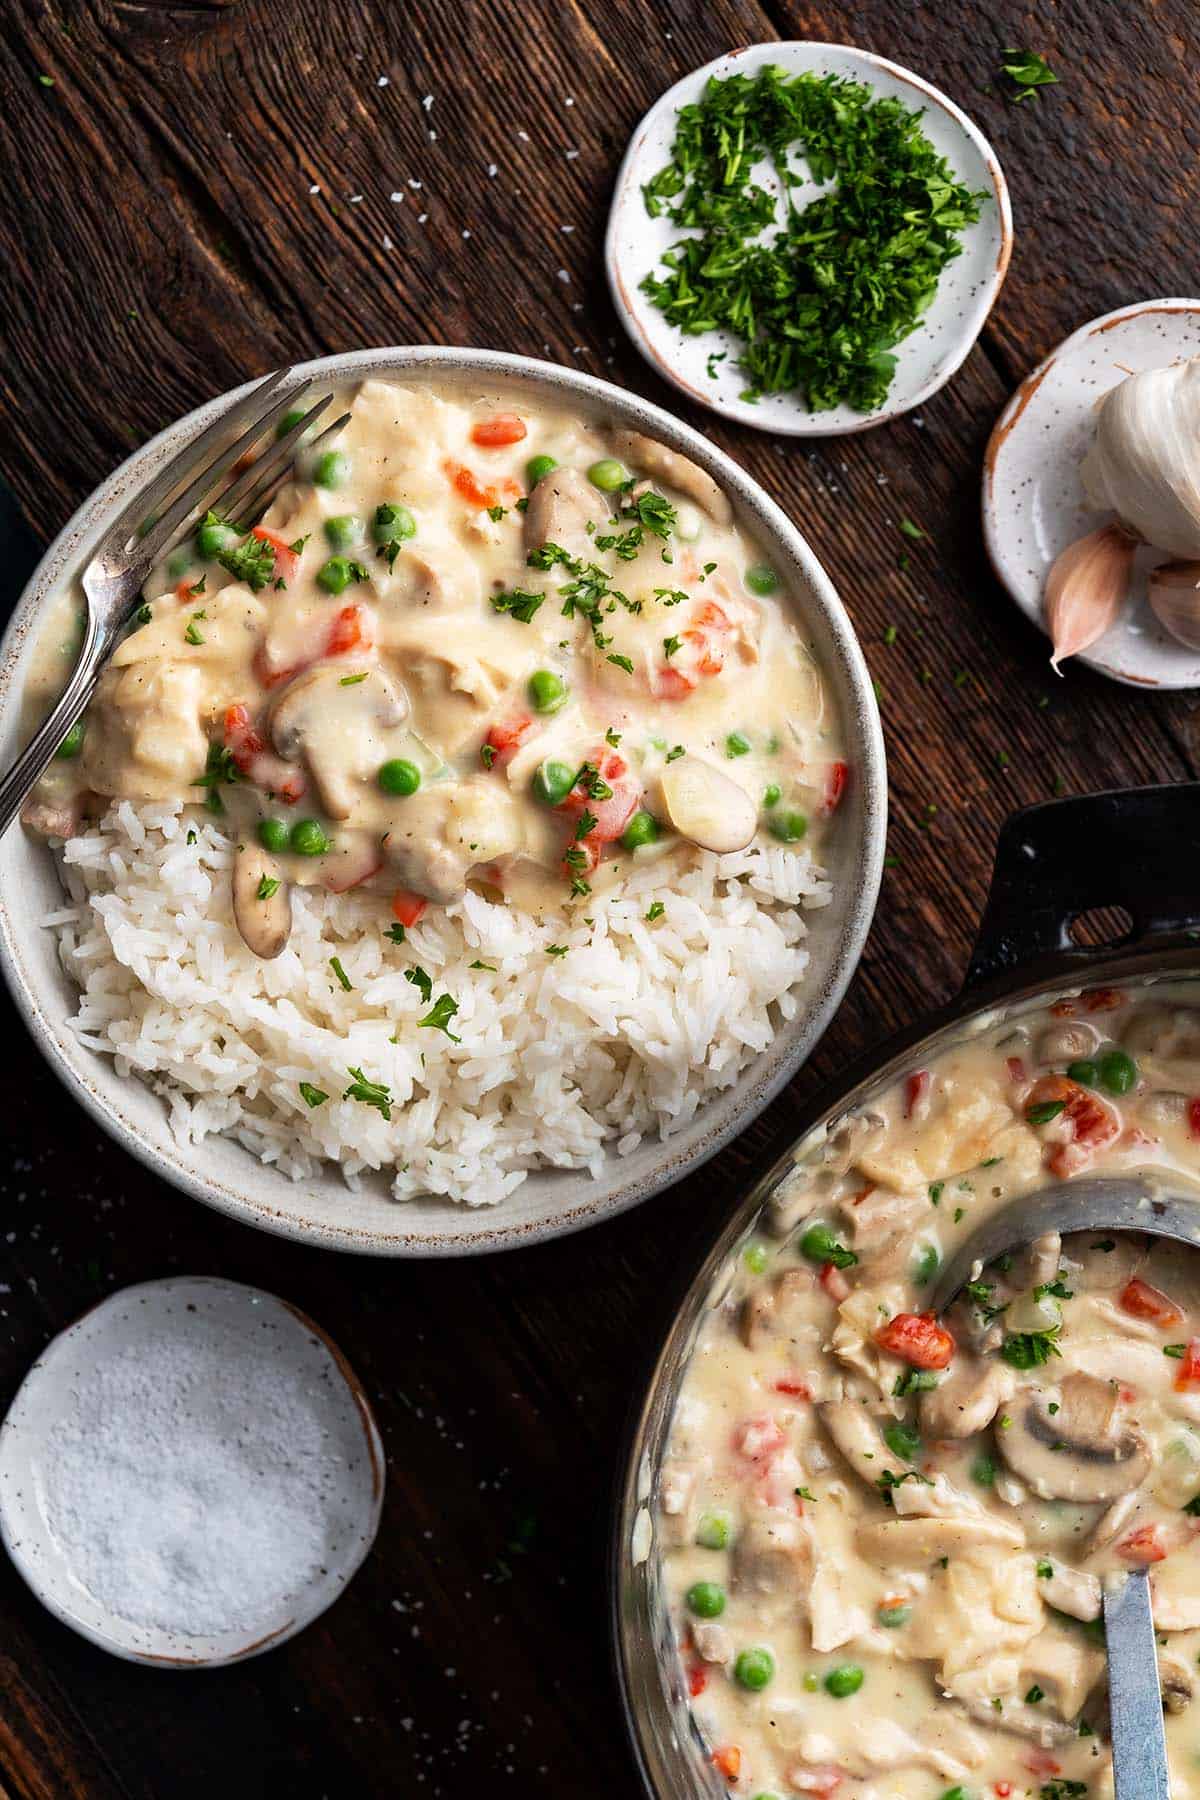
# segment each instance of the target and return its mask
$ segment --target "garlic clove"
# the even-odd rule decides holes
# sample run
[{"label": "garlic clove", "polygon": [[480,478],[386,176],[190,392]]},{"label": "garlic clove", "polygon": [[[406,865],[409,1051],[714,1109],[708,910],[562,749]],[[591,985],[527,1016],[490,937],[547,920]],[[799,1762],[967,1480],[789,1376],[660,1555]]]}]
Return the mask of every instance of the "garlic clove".
[{"label": "garlic clove", "polygon": [[1170,635],[1188,648],[1200,650],[1200,562],[1168,562],[1154,569],[1148,579],[1148,599],[1155,616]]},{"label": "garlic clove", "polygon": [[1138,540],[1119,524],[1114,522],[1079,539],[1062,551],[1050,570],[1045,587],[1045,614],[1053,645],[1051,665],[1058,672],[1061,661],[1092,646],[1113,624],[1127,595],[1133,557]]},{"label": "garlic clove", "polygon": [[1133,534],[1179,561],[1200,557],[1200,367],[1200,356],[1187,361],[1131,374],[1103,397],[1097,414],[1094,439],[1079,469],[1086,496],[1096,510],[1112,510]]}]

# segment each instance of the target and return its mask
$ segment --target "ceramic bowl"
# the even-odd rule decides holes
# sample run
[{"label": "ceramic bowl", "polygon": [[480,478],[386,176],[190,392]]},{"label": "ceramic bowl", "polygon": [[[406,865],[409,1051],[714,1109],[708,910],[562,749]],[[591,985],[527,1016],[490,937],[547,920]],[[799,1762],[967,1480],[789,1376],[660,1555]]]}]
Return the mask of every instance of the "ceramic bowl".
[{"label": "ceramic bowl", "polygon": [[[617,178],[606,238],[606,268],[613,302],[636,347],[651,365],[691,399],[741,423],[780,435],[805,437],[849,434],[887,422],[925,402],[952,377],[972,348],[1005,281],[1014,230],[1008,189],[995,152],[974,123],[944,94],[900,65],[853,47],[801,41],[767,42],[737,49],[692,72],[664,93],[635,129]],[[970,189],[987,193],[978,222],[963,231],[961,255],[947,266],[920,327],[896,348],[897,370],[884,404],[866,414],[844,406],[813,413],[796,393],[772,395],[751,403],[740,397],[745,384],[736,367],[736,342],[718,331],[685,338],[650,301],[638,285],[682,233],[664,217],[651,218],[645,208],[641,186],[668,162],[678,108],[698,100],[710,76],[751,75],[768,63],[793,73],[849,78],[924,111],[923,129],[937,151]],[[803,205],[820,190],[814,185],[793,191]],[[714,352],[725,360],[710,365]]]},{"label": "ceramic bowl", "polygon": [[[38,922],[61,903],[61,886],[52,854],[18,827],[0,840],[0,964],[38,1047],[72,1094],[117,1141],[173,1185],[245,1223],[322,1246],[388,1256],[459,1255],[505,1248],[572,1231],[618,1213],[663,1188],[712,1154],[757,1115],[806,1058],[833,1013],[858,960],[872,917],[881,871],[886,818],[886,780],[881,730],[870,678],[851,624],[827,576],[801,533],[748,475],[699,434],[643,400],[577,371],[499,353],[439,348],[398,348],[345,354],[304,365],[297,374],[345,384],[371,376],[521,390],[652,435],[699,462],[721,483],[790,586],[840,717],[853,776],[826,860],[835,885],[836,903],[808,914],[810,962],[797,1013],[731,1088],[707,1103],[687,1126],[665,1143],[649,1138],[628,1157],[608,1159],[598,1180],[586,1172],[549,1171],[534,1173],[498,1207],[476,1209],[435,1198],[396,1203],[381,1178],[350,1192],[335,1169],[296,1184],[225,1137],[181,1145],[171,1133],[164,1104],[141,1081],[119,1077],[112,1062],[81,1046],[67,1024],[78,998],[58,961],[53,935]],[[18,697],[43,610],[126,501],[172,455],[237,396],[211,401],[135,453],[76,514],[37,568],[0,647],[0,766],[16,753]]]},{"label": "ceramic bowl", "polygon": [[[385,1456],[364,1390],[339,1351],[310,1319],[286,1302],[254,1288],[210,1278],[172,1278],[129,1287],[109,1297],[52,1340],[25,1378],[0,1429],[0,1539],[33,1592],[59,1619],[101,1647],[129,1660],[170,1669],[209,1668],[246,1660],[291,1638],[330,1606],[362,1563],[376,1536],[383,1498]],[[75,1425],[75,1386],[84,1370],[101,1370],[117,1356],[132,1354],[151,1368],[188,1337],[222,1360],[230,1379],[221,1397],[227,1409],[239,1358],[253,1358],[260,1369],[270,1360],[302,1383],[326,1453],[325,1517],[328,1528],[320,1574],[297,1592],[281,1594],[235,1631],[193,1636],[122,1617],[79,1580],[75,1560],[51,1524],[45,1497],[48,1455],[65,1424]],[[237,1429],[252,1432],[256,1422],[250,1417]],[[194,1402],[197,1413],[205,1408],[204,1394]]]},{"label": "ceramic bowl", "polygon": [[[1200,355],[1200,299],[1162,298],[1123,307],[1089,322],[1065,340],[1020,384],[996,423],[985,456],[982,503],[985,540],[995,572],[1024,614],[1045,631],[1043,596],[1046,576],[1061,550],[1111,517],[1089,509],[1078,470],[1091,441],[1096,402],[1127,376]],[[1137,553],[1129,601],[1108,633],[1077,659],[1126,685],[1172,688],[1200,687],[1200,654],[1175,641],[1158,623],[1145,600],[1147,570],[1165,557],[1146,549]]]}]

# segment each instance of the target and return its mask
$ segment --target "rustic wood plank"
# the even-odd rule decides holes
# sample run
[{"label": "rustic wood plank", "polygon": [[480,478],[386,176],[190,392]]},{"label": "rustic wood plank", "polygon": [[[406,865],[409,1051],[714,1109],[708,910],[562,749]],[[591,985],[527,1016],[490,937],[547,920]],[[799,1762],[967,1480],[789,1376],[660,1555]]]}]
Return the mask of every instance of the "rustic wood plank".
[{"label": "rustic wood plank", "polygon": [[[223,7],[17,0],[0,17],[0,151],[9,175],[0,294],[10,350],[0,380],[9,431],[0,466],[33,528],[47,536],[124,451],[198,400],[290,356],[395,340],[494,344],[586,367],[686,412],[625,343],[605,295],[600,254],[606,196],[629,130],[665,85],[732,44],[781,31],[860,43],[925,71],[981,120],[1005,162],[1018,215],[1018,255],[994,322],[954,383],[914,418],[859,438],[795,447],[690,414],[752,470],[800,523],[841,587],[880,685],[893,782],[892,866],[861,972],[817,1056],[766,1116],[698,1176],[607,1228],[492,1262],[415,1268],[319,1256],[236,1227],[168,1193],[73,1114],[40,1063],[27,1068],[0,1202],[0,1403],[50,1334],[101,1292],[171,1270],[222,1273],[285,1293],[328,1325],[368,1383],[389,1451],[390,1492],[377,1551],[337,1609],[291,1645],[240,1670],[179,1682],[108,1659],[53,1622],[7,1569],[0,1572],[0,1778],[19,1800],[62,1794],[153,1796],[491,1793],[513,1784],[588,1796],[633,1791],[608,1665],[604,1560],[608,1497],[626,1407],[696,1253],[817,1084],[856,1050],[953,991],[964,965],[999,823],[1011,808],[1055,791],[1179,777],[1197,768],[1196,713],[1187,697],[1135,695],[1077,669],[1053,683],[1042,638],[1017,615],[988,572],[977,527],[978,464],[990,424],[1019,374],[1084,317],[1131,297],[1149,268],[1166,291],[1191,286],[1182,219],[1196,137],[1174,69],[1195,25],[1185,0],[1130,15],[1110,0],[1060,5],[1043,18],[1000,0],[986,32],[952,0],[924,6],[646,1],[522,8],[485,0],[447,16],[441,5],[273,0]],[[1004,42],[1040,48],[1063,76],[1061,87],[1017,108],[989,89]],[[912,544],[897,529],[907,515],[929,534]]]}]

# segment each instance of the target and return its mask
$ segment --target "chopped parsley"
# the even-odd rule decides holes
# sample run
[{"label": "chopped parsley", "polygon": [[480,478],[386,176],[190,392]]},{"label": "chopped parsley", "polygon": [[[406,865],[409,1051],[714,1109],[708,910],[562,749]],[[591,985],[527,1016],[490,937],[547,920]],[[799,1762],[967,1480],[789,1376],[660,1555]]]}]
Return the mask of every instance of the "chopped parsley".
[{"label": "chopped parsley", "polygon": [[[920,112],[849,79],[805,73],[790,76],[771,64],[751,76],[710,79],[700,100],[679,110],[670,162],[642,188],[647,211],[690,233],[664,252],[661,275],[651,271],[640,285],[651,300],[686,336],[726,329],[742,343],[738,364],[748,398],[800,388],[813,412],[845,404],[861,412],[883,402],[897,365],[890,348],[919,326],[945,265],[959,254],[961,229],[977,219],[983,195],[961,185],[923,131]],[[754,177],[755,165],[766,159],[785,190],[787,222],[777,235],[759,236],[779,223],[776,200]],[[809,204],[798,206],[791,190],[812,180],[823,189]]]},{"label": "chopped parsley", "polygon": [[1084,1800],[1088,1793],[1088,1785],[1085,1781],[1062,1779],[1056,1779],[1042,1785],[1039,1791],[1039,1800]]},{"label": "chopped parsley", "polygon": [[606,659],[609,663],[619,667],[632,676],[634,666],[632,660],[626,655],[613,653],[608,655]]},{"label": "chopped parsley", "polygon": [[1037,98],[1037,88],[1047,85],[1058,84],[1059,78],[1049,67],[1041,56],[1034,52],[1017,48],[1006,48],[1003,53],[1002,72],[1014,85],[1017,90],[1008,97],[1015,103]]},{"label": "chopped parsley", "polygon": [[893,1506],[893,1490],[907,1482],[914,1481],[923,1485],[933,1485],[926,1477],[916,1470],[910,1470],[899,1476],[886,1470],[874,1483],[886,1505]]},{"label": "chopped parsley", "polygon": [[1043,1365],[1053,1356],[1062,1356],[1056,1341],[1059,1331],[1055,1330],[1006,1334],[1000,1352],[1003,1359],[1016,1369],[1024,1370]]},{"label": "chopped parsley", "polygon": [[152,620],[153,616],[152,610],[149,604],[143,604],[137,611],[134,616],[135,622],[141,625],[149,624]]},{"label": "chopped parsley", "polygon": [[428,1005],[432,999],[432,979],[424,969],[415,965],[405,971],[405,979],[417,988],[421,995],[423,1001]]},{"label": "chopped parsley", "polygon": [[671,636],[662,640],[663,646],[664,656],[668,659],[672,656],[680,649],[682,641],[679,636]]},{"label": "chopped parsley", "polygon": [[612,728],[608,728],[605,734],[605,740],[611,747],[615,748],[619,747],[621,740],[621,734],[617,733]]},{"label": "chopped parsley", "polygon": [[1184,1505],[1182,1509],[1186,1514],[1196,1517],[1200,1517],[1200,1493],[1197,1493],[1189,1502]]},{"label": "chopped parsley", "polygon": [[477,959],[468,966],[473,970],[477,970],[489,972],[498,972],[496,965],[492,965]]},{"label": "chopped parsley", "polygon": [[329,959],[329,964],[342,989],[348,992],[353,990],[353,986],[339,958],[335,956]]},{"label": "chopped parsley", "polygon": [[192,784],[206,789],[205,803],[208,810],[218,816],[224,812],[224,803],[219,792],[219,785],[237,783],[240,779],[240,774],[230,752],[224,745],[213,742],[209,745],[204,772]]},{"label": "chopped parsley", "polygon": [[326,1092],[307,1082],[301,1081],[299,1085],[299,1093],[309,1108],[315,1108],[326,1102],[329,1096]]},{"label": "chopped parsley", "polygon": [[929,1185],[928,1194],[931,1203],[935,1206],[939,1204],[944,1191],[945,1181],[938,1181]]},{"label": "chopped parsley", "polygon": [[666,909],[664,902],[655,900],[657,901],[652,902],[645,915],[646,922],[654,922],[665,914]]},{"label": "chopped parsley", "polygon": [[491,597],[491,606],[499,613],[508,614],[523,623],[529,624],[543,603],[545,595],[519,589],[514,589],[510,591],[498,593]]},{"label": "chopped parsley", "polygon": [[936,1388],[939,1384],[938,1372],[911,1368],[897,1377],[893,1389],[893,1395],[897,1397],[906,1397],[915,1392],[928,1391]]},{"label": "chopped parsley", "polygon": [[397,945],[404,943],[406,938],[406,929],[403,924],[397,923],[389,926],[384,932],[385,937]]},{"label": "chopped parsley", "polygon": [[1045,1698],[1045,1692],[1040,1686],[1034,1683],[1025,1695],[1025,1703],[1031,1705],[1035,1705]]},{"label": "chopped parsley", "polygon": [[[250,587],[252,591],[259,592],[269,584],[274,576],[275,549],[271,542],[248,535],[240,544],[219,553],[215,560],[237,580]],[[210,510],[203,523],[210,526],[222,526],[227,523]]]},{"label": "chopped parsley", "polygon": [[665,760],[668,764],[687,754],[684,745],[676,745],[666,753]]},{"label": "chopped parsley", "polygon": [[569,953],[569,946],[565,946],[552,944],[545,947],[546,954],[553,958],[559,958],[563,957]]},{"label": "chopped parsley", "polygon": [[594,830],[598,822],[598,818],[585,807],[577,823],[575,830],[575,841],[581,841]]},{"label": "chopped parsley", "polygon": [[1036,1569],[1036,1574],[1041,1579],[1049,1579],[1053,1577],[1054,1572],[1053,1565],[1050,1561],[1044,1559],[1037,1562]]},{"label": "chopped parsley", "polygon": [[386,1122],[390,1122],[392,1097],[388,1086],[370,1081],[361,1068],[351,1067],[348,1072],[353,1079],[343,1094],[343,1099],[352,1098],[379,1111]]},{"label": "chopped parsley", "polygon": [[1061,1115],[1065,1109],[1065,1102],[1061,1100],[1035,1103],[1026,1109],[1026,1121],[1033,1126],[1038,1126],[1049,1122]]},{"label": "chopped parsley", "polygon": [[506,516],[507,510],[502,504],[496,504],[487,508],[487,514],[490,520],[494,522],[499,522]]},{"label": "chopped parsley", "polygon": [[1164,1345],[1163,1350],[1164,1356],[1175,1359],[1182,1359],[1186,1352],[1186,1345],[1182,1343]]},{"label": "chopped parsley", "polygon": [[256,898],[261,901],[269,900],[277,891],[280,885],[279,879],[263,875],[256,890]]},{"label": "chopped parsley", "polygon": [[449,1030],[449,1021],[458,1013],[458,1004],[449,994],[443,993],[438,998],[427,1015],[418,1021],[419,1026],[442,1030],[454,1043],[460,1043],[462,1039]]},{"label": "chopped parsley", "polygon": [[194,613],[191,618],[184,632],[185,641],[191,645],[196,646],[203,645],[206,641],[198,626],[196,621],[206,615],[202,613]]},{"label": "chopped parsley", "polygon": [[490,743],[486,742],[481,746],[481,759],[485,768],[490,770],[494,765],[497,754],[497,748]]},{"label": "chopped parsley", "polygon": [[927,534],[923,529],[908,517],[902,517],[898,522],[898,528],[902,534],[911,540],[915,541],[924,540]]},{"label": "chopped parsley", "polygon": [[366,680],[369,671],[363,671],[358,673],[340,678],[339,685],[346,687],[359,684]]}]

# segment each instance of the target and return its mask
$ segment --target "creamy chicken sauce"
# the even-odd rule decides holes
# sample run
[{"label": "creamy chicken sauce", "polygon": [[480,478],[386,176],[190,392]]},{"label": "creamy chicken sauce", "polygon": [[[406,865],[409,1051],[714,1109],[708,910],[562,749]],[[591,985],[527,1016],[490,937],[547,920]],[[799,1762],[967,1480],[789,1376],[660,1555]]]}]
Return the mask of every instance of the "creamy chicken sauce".
[{"label": "creamy chicken sauce", "polygon": [[1034,1794],[1050,1800],[1111,1794],[1100,1585],[1149,1564],[1174,1796],[1200,1795],[1200,1553],[1200,1258],[1132,1235],[1049,1236],[986,1270],[939,1322],[925,1301],[938,1266],[1001,1202],[1082,1173],[1156,1171],[1200,1195],[1200,1012],[1195,987],[1082,994],[966,1041],[871,1100],[802,1154],[702,1327],[678,1400],[658,1495],[664,1581],[695,1718],[717,1769],[739,1796],[837,1795],[839,1800],[941,1800]]},{"label": "creamy chicken sauce", "polygon": [[[789,616],[781,577],[734,518],[728,498],[700,467],[649,439],[517,397],[474,396],[368,380],[356,393],[338,440],[307,451],[252,537],[210,519],[147,585],[146,604],[106,669],[85,720],[34,795],[26,823],[63,837],[110,800],[188,799],[224,815],[239,843],[233,903],[244,938],[262,956],[276,955],[287,940],[291,882],[388,894],[402,926],[476,882],[540,916],[619,878],[632,857],[740,850],[761,831],[787,843],[819,841],[848,779],[839,736],[811,650]],[[41,709],[62,684],[70,642],[56,626],[34,671],[30,698]]]}]

